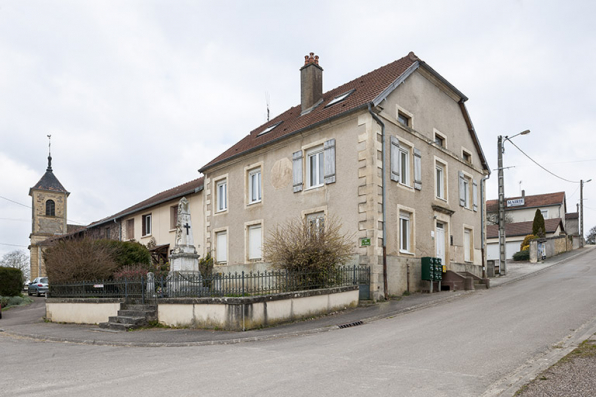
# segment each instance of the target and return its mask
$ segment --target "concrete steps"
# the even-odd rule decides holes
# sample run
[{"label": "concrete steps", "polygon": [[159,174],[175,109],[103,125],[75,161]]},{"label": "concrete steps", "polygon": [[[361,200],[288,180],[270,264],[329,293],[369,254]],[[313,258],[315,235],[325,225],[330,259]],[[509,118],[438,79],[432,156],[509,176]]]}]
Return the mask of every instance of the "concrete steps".
[{"label": "concrete steps", "polygon": [[117,316],[110,316],[108,322],[102,323],[99,324],[100,328],[123,331],[126,331],[146,326],[152,321],[157,321],[157,307],[153,305],[125,304],[121,304],[121,310],[119,310]]}]

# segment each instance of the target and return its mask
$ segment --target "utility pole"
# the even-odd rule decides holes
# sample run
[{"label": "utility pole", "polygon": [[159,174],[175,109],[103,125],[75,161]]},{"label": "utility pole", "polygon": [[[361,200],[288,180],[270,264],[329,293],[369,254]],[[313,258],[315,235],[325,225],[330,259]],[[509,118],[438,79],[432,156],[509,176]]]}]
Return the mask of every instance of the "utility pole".
[{"label": "utility pole", "polygon": [[584,181],[580,179],[580,247],[584,247],[584,234],[583,215],[583,187]]},{"label": "utility pole", "polygon": [[498,137],[498,211],[499,219],[498,217],[499,236],[499,267],[501,275],[506,275],[506,252],[505,219],[504,186],[503,163],[503,138],[500,134]]}]

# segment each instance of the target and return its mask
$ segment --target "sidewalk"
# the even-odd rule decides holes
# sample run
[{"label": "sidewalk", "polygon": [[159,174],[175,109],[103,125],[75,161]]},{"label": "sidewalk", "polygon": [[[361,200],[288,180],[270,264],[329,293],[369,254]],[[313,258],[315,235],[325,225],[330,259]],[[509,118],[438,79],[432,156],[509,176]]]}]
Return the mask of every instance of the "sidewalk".
[{"label": "sidewalk", "polygon": [[[45,313],[45,303],[37,302],[28,309],[23,308],[13,309],[4,314],[24,310],[19,316],[26,321],[10,321],[10,315],[0,322],[0,328],[5,334],[42,340],[102,345],[151,347],[180,346],[191,346],[240,343],[249,341],[266,340],[340,330],[340,326],[352,326],[359,322],[367,323],[435,305],[443,304],[475,292],[473,291],[460,291],[452,292],[447,291],[430,294],[414,294],[397,299],[335,313],[315,319],[300,321],[275,327],[239,332],[187,329],[153,328],[127,332],[112,331],[101,329],[94,325],[57,324],[44,322],[42,318]],[[498,287],[508,283],[517,281],[539,273],[550,267],[591,251],[595,247],[587,247],[550,258],[543,263],[535,264],[525,264],[508,263],[507,275],[491,279],[491,288]]]}]

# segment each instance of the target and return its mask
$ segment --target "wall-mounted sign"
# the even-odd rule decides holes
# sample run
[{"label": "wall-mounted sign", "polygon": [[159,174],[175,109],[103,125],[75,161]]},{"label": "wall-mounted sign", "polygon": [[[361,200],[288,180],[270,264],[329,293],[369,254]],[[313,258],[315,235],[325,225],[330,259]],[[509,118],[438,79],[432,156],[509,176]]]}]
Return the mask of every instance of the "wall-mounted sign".
[{"label": "wall-mounted sign", "polygon": [[360,240],[361,246],[361,247],[370,246],[371,244],[371,239],[369,238],[363,238]]},{"label": "wall-mounted sign", "polygon": [[506,206],[509,207],[519,206],[523,206],[525,203],[525,199],[523,198],[518,198],[520,199],[515,199],[507,200]]}]

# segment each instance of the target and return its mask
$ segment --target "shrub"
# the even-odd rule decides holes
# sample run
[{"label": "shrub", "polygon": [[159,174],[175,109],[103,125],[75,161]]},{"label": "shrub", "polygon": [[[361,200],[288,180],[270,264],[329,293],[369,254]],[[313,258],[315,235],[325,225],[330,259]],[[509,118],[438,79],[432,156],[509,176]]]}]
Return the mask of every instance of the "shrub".
[{"label": "shrub", "polygon": [[341,234],[341,226],[335,218],[328,218],[326,222],[314,223],[309,222],[305,219],[295,219],[278,226],[270,233],[263,246],[264,259],[277,268],[284,269],[290,272],[311,273],[308,279],[303,280],[303,284],[313,287],[320,286],[326,286],[335,275],[336,266],[345,264],[353,253],[353,244],[352,237]]},{"label": "shrub", "polygon": [[520,245],[520,250],[522,251],[527,250],[529,249],[530,241],[534,239],[538,238],[538,237],[532,234],[526,236],[525,237],[521,244]]},{"label": "shrub", "polygon": [[529,260],[530,252],[529,250],[524,250],[516,253],[513,256],[514,261],[527,261]]},{"label": "shrub", "polygon": [[20,296],[23,285],[23,274],[21,270],[16,268],[8,267],[0,267],[0,296]]},{"label": "shrub", "polygon": [[546,232],[544,218],[539,208],[538,210],[537,208],[533,222],[532,229],[532,234],[539,237],[545,237],[545,230]]},{"label": "shrub", "polygon": [[211,287],[211,283],[213,271],[214,261],[212,257],[210,251],[207,255],[199,260],[198,266],[202,277],[205,281],[204,283],[205,287],[209,288]]},{"label": "shrub", "polygon": [[128,266],[134,266],[144,264],[148,266],[152,264],[151,255],[147,247],[137,242],[110,240],[97,240],[97,244],[106,245],[114,255],[114,259],[121,269]]}]

